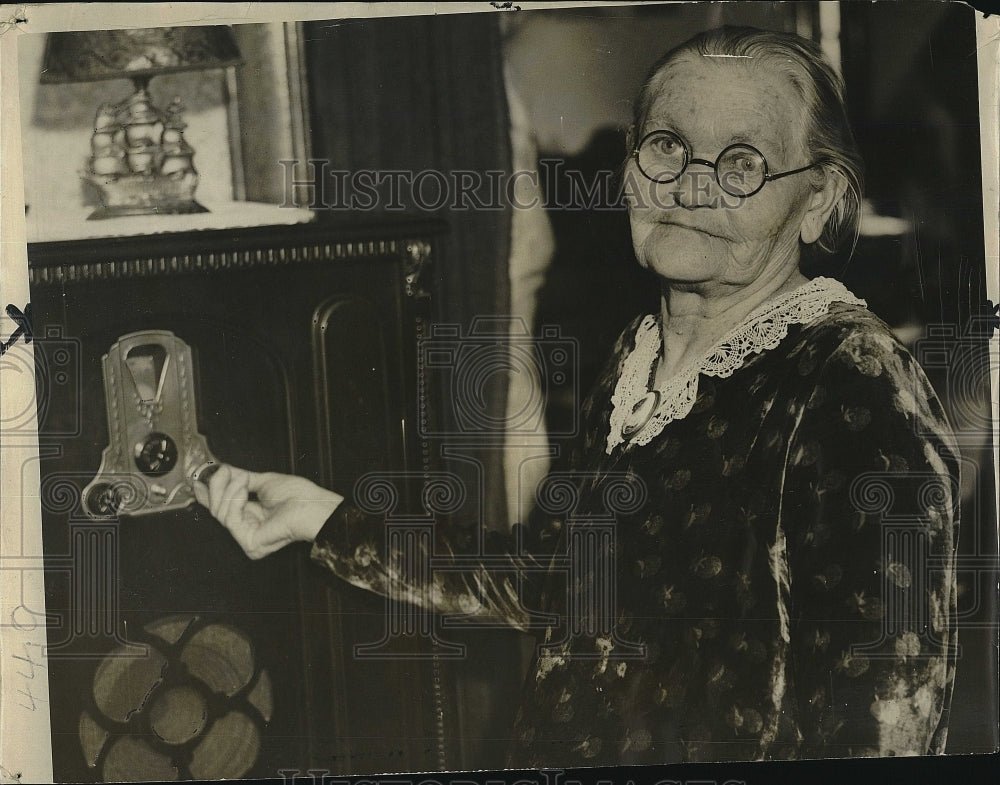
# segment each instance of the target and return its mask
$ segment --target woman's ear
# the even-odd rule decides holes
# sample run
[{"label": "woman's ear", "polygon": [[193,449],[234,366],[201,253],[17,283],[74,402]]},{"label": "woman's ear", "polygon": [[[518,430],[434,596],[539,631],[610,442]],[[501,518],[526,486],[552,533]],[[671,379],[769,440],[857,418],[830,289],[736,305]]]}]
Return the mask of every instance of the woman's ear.
[{"label": "woman's ear", "polygon": [[815,242],[819,239],[828,220],[846,192],[848,185],[847,180],[839,170],[824,167],[825,182],[810,195],[806,212],[800,225],[800,236],[802,241],[807,244]]},{"label": "woman's ear", "polygon": [[626,130],[626,155],[630,155],[633,151],[636,140],[635,126],[630,124]]}]

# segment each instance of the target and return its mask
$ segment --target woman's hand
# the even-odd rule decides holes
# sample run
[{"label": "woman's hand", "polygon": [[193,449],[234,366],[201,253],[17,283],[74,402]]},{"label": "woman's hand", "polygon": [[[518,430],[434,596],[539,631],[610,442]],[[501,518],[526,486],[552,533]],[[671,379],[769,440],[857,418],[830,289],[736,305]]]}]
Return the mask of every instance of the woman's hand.
[{"label": "woman's hand", "polygon": [[[193,482],[195,496],[229,531],[250,559],[259,559],[293,542],[314,540],[324,523],[342,501],[343,497],[301,477],[276,473],[255,473],[224,464],[210,477],[207,488],[202,482]],[[250,498],[251,493],[256,495],[256,501]]]}]

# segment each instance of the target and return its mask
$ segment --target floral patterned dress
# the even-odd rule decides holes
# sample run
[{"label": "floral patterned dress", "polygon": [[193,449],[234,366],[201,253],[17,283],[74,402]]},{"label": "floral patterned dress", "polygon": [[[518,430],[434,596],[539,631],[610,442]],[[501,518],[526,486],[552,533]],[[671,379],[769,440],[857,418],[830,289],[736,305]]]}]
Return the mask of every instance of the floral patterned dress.
[{"label": "floral patterned dress", "polygon": [[[544,526],[514,533],[507,557],[477,571],[436,570],[428,580],[414,580],[406,567],[414,558],[387,546],[384,521],[345,501],[325,525],[313,546],[313,557],[351,583],[444,613],[483,612],[524,630],[543,612],[538,651],[525,681],[508,760],[512,768],[941,753],[944,749],[957,650],[954,614],[959,481],[958,454],[940,404],[919,366],[885,326],[839,283],[819,278],[755,312],[704,358],[658,392],[652,410],[644,396],[659,338],[657,318],[638,318],[621,334],[605,370],[581,412],[584,437],[568,472],[555,477],[539,492],[539,506],[551,512]],[[449,544],[443,536],[434,547],[438,560]],[[538,580],[539,599],[529,590]]]}]

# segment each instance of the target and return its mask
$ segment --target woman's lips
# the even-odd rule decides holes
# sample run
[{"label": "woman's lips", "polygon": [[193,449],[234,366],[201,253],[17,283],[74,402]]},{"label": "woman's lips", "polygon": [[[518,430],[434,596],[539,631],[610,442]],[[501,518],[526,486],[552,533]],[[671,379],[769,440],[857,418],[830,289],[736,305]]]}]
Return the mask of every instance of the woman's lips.
[{"label": "woman's lips", "polygon": [[667,226],[671,226],[704,234],[719,239],[726,239],[726,238],[710,230],[672,220],[666,220],[662,219],[656,221],[657,224]]}]

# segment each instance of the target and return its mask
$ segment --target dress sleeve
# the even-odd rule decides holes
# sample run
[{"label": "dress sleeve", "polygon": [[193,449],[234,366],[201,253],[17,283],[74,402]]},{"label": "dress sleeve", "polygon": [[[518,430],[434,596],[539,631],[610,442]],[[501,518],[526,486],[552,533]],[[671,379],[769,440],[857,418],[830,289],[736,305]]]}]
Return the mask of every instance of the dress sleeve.
[{"label": "dress sleeve", "polygon": [[349,501],[343,501],[326,522],[313,543],[310,557],[348,583],[431,613],[476,616],[483,622],[510,626],[527,632],[531,627],[533,614],[539,601],[541,581],[548,563],[545,552],[548,544],[546,537],[529,534],[526,527],[516,524],[509,535],[486,531],[482,553],[471,555],[458,554],[451,543],[465,538],[450,537],[437,525],[390,527],[384,518],[368,514]]},{"label": "dress sleeve", "polygon": [[776,549],[786,549],[787,634],[803,758],[943,753],[956,657],[955,606],[955,551],[957,540],[959,486],[958,454],[940,404],[916,360],[885,331],[851,331],[827,360],[805,377],[813,383],[787,413],[797,424],[788,446]]},{"label": "dress sleeve", "polygon": [[[483,546],[479,555],[466,555],[454,544],[466,538],[442,525],[431,525],[429,535],[414,530],[407,536],[400,531],[394,536],[384,518],[368,514],[347,500],[338,507],[324,525],[312,546],[311,557],[350,584],[435,613],[477,615],[482,620],[528,630],[538,610],[545,604],[546,573],[561,542],[562,522],[538,511],[526,525],[516,524],[508,535],[488,529],[482,530]],[[630,351],[641,316],[631,321],[619,336],[600,377],[581,409],[582,440],[573,447],[570,468],[579,468],[606,439],[610,390],[617,378],[622,358]]]}]

